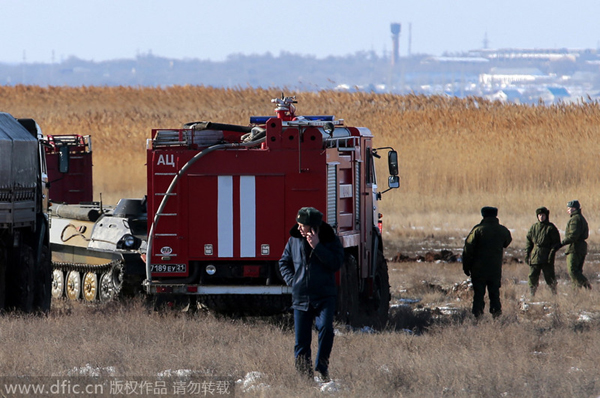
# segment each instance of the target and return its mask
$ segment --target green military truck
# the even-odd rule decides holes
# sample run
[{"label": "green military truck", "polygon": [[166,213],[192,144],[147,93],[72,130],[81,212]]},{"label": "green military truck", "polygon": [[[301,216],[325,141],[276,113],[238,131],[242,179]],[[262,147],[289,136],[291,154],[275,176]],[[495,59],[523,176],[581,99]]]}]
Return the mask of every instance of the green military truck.
[{"label": "green military truck", "polygon": [[48,182],[42,131],[33,119],[18,119],[7,113],[0,113],[0,311],[45,312],[49,311],[51,303],[51,268],[49,246],[48,200],[47,196]]}]

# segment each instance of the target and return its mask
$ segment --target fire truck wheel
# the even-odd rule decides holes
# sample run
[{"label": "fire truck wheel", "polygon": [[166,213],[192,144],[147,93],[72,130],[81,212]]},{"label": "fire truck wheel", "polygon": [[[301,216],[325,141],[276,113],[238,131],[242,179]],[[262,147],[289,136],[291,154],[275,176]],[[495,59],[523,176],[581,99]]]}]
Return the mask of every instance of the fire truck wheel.
[{"label": "fire truck wheel", "polygon": [[55,269],[52,275],[52,297],[56,299],[60,299],[63,295],[65,282],[64,275],[63,271]]},{"label": "fire truck wheel", "polygon": [[345,260],[341,270],[341,283],[338,296],[338,321],[354,326],[358,326],[360,319],[358,285],[358,268],[357,261],[354,255],[346,252]]},{"label": "fire truck wheel", "polygon": [[41,248],[37,262],[38,266],[36,271],[35,284],[34,307],[36,311],[44,314],[50,312],[52,293],[52,266],[50,256],[50,251],[48,246],[44,244]]},{"label": "fire truck wheel", "polygon": [[25,313],[29,313],[33,311],[34,297],[34,278],[35,274],[34,265],[34,256],[33,249],[27,244],[24,243],[20,254],[20,265],[17,271],[17,276],[16,295],[15,299],[17,308]]},{"label": "fire truck wheel", "polygon": [[79,299],[81,295],[81,277],[79,271],[69,271],[66,278],[66,285],[65,287],[66,295],[70,300],[75,301]]},{"label": "fire truck wheel", "polygon": [[92,302],[96,300],[98,289],[98,278],[95,272],[88,272],[84,275],[83,284],[83,295],[84,299],[88,302]]},{"label": "fire truck wheel", "polygon": [[373,297],[371,303],[372,325],[377,329],[384,329],[388,321],[390,294],[390,289],[387,262],[382,252],[379,250],[377,269],[373,284]]}]

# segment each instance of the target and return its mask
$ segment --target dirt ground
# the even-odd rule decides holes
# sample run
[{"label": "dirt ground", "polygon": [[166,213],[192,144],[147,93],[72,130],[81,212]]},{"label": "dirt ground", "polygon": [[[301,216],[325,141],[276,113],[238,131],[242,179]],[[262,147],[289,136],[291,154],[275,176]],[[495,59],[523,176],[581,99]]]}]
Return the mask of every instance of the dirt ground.
[{"label": "dirt ground", "polygon": [[[388,242],[387,258],[391,284],[390,320],[389,327],[394,330],[403,330],[413,333],[422,333],[432,326],[454,322],[462,322],[471,317],[472,287],[470,279],[463,274],[461,258],[463,239],[451,238],[430,238],[409,242]],[[524,263],[525,247],[511,246],[505,250],[501,294],[504,315],[532,322],[545,322],[554,316],[558,307],[567,312],[568,317],[585,320],[589,318],[600,319],[600,307],[591,300],[582,299],[583,304],[578,307],[570,307],[570,303],[580,299],[583,292],[573,288],[566,267],[566,258],[563,248],[556,256],[555,269],[558,281],[558,295],[552,295],[541,275],[538,290],[535,296],[531,296],[528,284],[529,266]],[[600,250],[596,247],[590,247],[584,267],[584,273],[590,282],[594,293],[600,289]]]}]

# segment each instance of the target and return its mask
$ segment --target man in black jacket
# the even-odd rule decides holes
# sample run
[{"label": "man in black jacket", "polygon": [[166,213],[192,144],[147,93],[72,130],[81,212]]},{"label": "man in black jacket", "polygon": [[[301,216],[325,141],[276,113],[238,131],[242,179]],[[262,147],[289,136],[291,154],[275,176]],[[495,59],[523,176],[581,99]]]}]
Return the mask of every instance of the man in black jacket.
[{"label": "man in black jacket", "polygon": [[292,287],[292,293],[296,341],[295,342],[295,360],[297,370],[303,374],[312,377],[311,343],[313,322],[315,322],[318,333],[318,349],[315,368],[325,380],[329,379],[328,367],[330,354],[332,350],[334,336],[333,321],[336,308],[337,287],[335,281],[335,274],[342,266],[344,259],[343,247],[331,226],[322,221],[322,213],[311,207],[302,207],[296,217],[297,224],[291,229],[289,238],[279,263],[281,273],[287,285]]},{"label": "man in black jacket", "polygon": [[472,229],[465,241],[463,252],[463,270],[466,275],[471,277],[474,293],[472,312],[476,317],[480,317],[484,311],[485,305],[484,298],[487,287],[490,303],[490,312],[495,318],[501,315],[500,291],[502,275],[502,266],[504,250],[513,241],[509,230],[498,222],[498,208],[486,206],[481,209],[482,221]]}]

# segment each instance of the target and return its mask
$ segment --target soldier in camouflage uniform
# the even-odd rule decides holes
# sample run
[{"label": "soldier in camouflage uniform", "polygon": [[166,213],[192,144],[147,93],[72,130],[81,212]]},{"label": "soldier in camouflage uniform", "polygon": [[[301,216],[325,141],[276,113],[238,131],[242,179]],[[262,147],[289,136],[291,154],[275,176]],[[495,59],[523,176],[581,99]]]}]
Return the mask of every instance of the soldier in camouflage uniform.
[{"label": "soldier in camouflage uniform", "polygon": [[549,210],[545,207],[536,209],[537,222],[531,226],[526,238],[526,255],[525,262],[530,265],[529,281],[528,279],[531,295],[535,295],[539,282],[540,273],[543,272],[544,278],[552,293],[556,294],[556,280],[554,262],[556,246],[560,244],[560,234],[556,226],[549,221]]},{"label": "soldier in camouflage uniform", "polygon": [[587,252],[587,244],[586,240],[589,234],[589,230],[587,222],[581,212],[580,204],[576,199],[567,203],[567,212],[571,215],[565,230],[565,236],[563,240],[557,248],[568,245],[566,252],[568,272],[572,282],[575,287],[584,287],[591,290],[591,285],[582,272],[583,266]]},{"label": "soldier in camouflage uniform", "polygon": [[501,315],[500,289],[501,285],[503,251],[511,243],[512,238],[509,230],[500,224],[497,217],[498,209],[493,207],[482,207],[481,212],[483,218],[481,222],[472,229],[465,241],[463,252],[463,270],[466,275],[471,277],[474,293],[472,312],[477,318],[482,315],[485,307],[484,296],[487,287],[490,303],[490,312],[494,318]]}]

